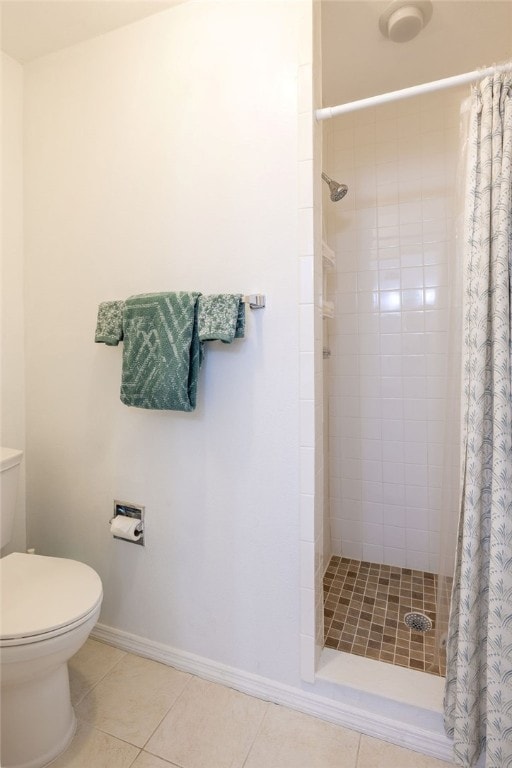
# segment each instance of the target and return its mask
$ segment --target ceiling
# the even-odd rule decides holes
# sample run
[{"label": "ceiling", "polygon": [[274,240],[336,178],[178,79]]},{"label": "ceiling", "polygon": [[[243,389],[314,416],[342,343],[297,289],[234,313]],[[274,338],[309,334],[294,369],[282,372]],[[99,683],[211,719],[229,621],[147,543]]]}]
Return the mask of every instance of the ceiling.
[{"label": "ceiling", "polygon": [[[468,71],[512,57],[512,0],[434,0],[433,18],[417,38],[406,43],[395,43],[382,37],[378,25],[379,16],[390,2],[377,0],[322,0],[322,42],[323,104],[329,106]],[[13,58],[23,63],[104,33],[159,12],[186,0],[1,0],[1,48]]]},{"label": "ceiling", "polygon": [[10,56],[21,63],[26,63],[36,58],[108,32],[166,9],[184,0],[2,0],[1,5],[1,48]]},{"label": "ceiling", "polygon": [[432,17],[418,37],[406,43],[395,43],[385,38],[380,32],[378,24],[380,15],[391,3],[366,0],[322,0],[322,82],[324,106],[331,106],[470,71],[512,58],[512,0],[434,0]]}]

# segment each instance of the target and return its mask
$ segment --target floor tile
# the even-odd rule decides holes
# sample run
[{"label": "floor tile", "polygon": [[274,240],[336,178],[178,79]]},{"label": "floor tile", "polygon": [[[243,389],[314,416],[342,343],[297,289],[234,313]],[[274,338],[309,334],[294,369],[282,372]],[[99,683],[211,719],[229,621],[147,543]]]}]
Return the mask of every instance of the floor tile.
[{"label": "floor tile", "polygon": [[358,758],[357,768],[444,768],[453,764],[411,751],[407,749],[363,735],[361,741]]},{"label": "floor tile", "polygon": [[99,729],[139,747],[143,746],[156,727],[184,689],[191,676],[162,664],[127,653],[116,665],[85,697],[76,709],[77,716]]},{"label": "floor tile", "polygon": [[142,751],[137,758],[133,764],[133,768],[181,768],[175,765],[160,758],[143,751]]},{"label": "floor tile", "polygon": [[[306,715],[247,696],[221,685],[207,682],[158,663],[129,654],[90,639],[82,650],[70,661],[70,676],[76,697],[85,696],[77,708],[79,716],[88,717],[88,723],[80,721],[75,738],[67,751],[52,764],[52,768],[381,768],[446,768],[452,764],[374,739]],[[138,748],[150,738],[143,751]]]},{"label": "floor tile", "polygon": [[146,746],[146,750],[185,768],[241,768],[262,721],[268,704],[257,699],[217,684],[193,678],[179,699],[167,715]]},{"label": "floor tile", "polygon": [[129,768],[132,764],[139,751],[137,747],[133,746],[91,727],[84,723],[79,722],[73,742],[67,750],[51,764],[52,768]]},{"label": "floor tile", "polygon": [[360,734],[301,713],[296,712],[271,704],[244,767],[245,768],[355,768]]},{"label": "floor tile", "polygon": [[89,639],[79,651],[73,656],[68,665],[70,683],[71,699],[73,706],[77,705],[83,698],[126,654],[125,652],[95,640]]}]

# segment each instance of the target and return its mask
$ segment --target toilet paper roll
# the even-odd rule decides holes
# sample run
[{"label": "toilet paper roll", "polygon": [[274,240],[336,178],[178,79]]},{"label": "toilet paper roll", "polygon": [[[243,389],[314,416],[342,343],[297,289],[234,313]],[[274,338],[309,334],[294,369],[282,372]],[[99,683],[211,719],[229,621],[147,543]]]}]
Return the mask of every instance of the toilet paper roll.
[{"label": "toilet paper roll", "polygon": [[142,531],[142,524],[141,520],[122,515],[117,515],[112,519],[110,529],[112,534],[117,537],[132,541],[139,541]]}]

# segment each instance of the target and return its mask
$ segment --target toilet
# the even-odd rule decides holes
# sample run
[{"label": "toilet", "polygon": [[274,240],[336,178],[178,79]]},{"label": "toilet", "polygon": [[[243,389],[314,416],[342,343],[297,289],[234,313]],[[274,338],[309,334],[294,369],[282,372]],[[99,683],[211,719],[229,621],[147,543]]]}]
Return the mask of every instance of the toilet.
[{"label": "toilet", "polygon": [[[0,639],[1,731],[0,764],[3,768],[42,768],[64,751],[72,740],[76,725],[75,715],[71,705],[67,662],[85,643],[99,616],[103,594],[101,580],[95,571],[83,563],[68,559],[15,552],[0,558]],[[18,477],[22,452],[14,449],[0,448],[1,517],[0,538],[1,548],[7,544],[11,536]]]}]

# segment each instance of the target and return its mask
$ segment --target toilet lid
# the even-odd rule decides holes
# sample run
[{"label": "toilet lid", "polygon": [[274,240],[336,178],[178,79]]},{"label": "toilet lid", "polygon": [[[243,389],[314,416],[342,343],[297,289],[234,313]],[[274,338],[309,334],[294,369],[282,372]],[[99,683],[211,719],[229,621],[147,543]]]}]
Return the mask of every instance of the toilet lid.
[{"label": "toilet lid", "polygon": [[20,553],[13,553],[0,560],[1,615],[0,632],[0,640],[13,640],[19,638],[32,638],[49,633],[56,634],[66,631],[66,627],[75,623],[92,612],[102,601],[102,585],[98,574],[91,568],[83,563],[67,559]]}]

